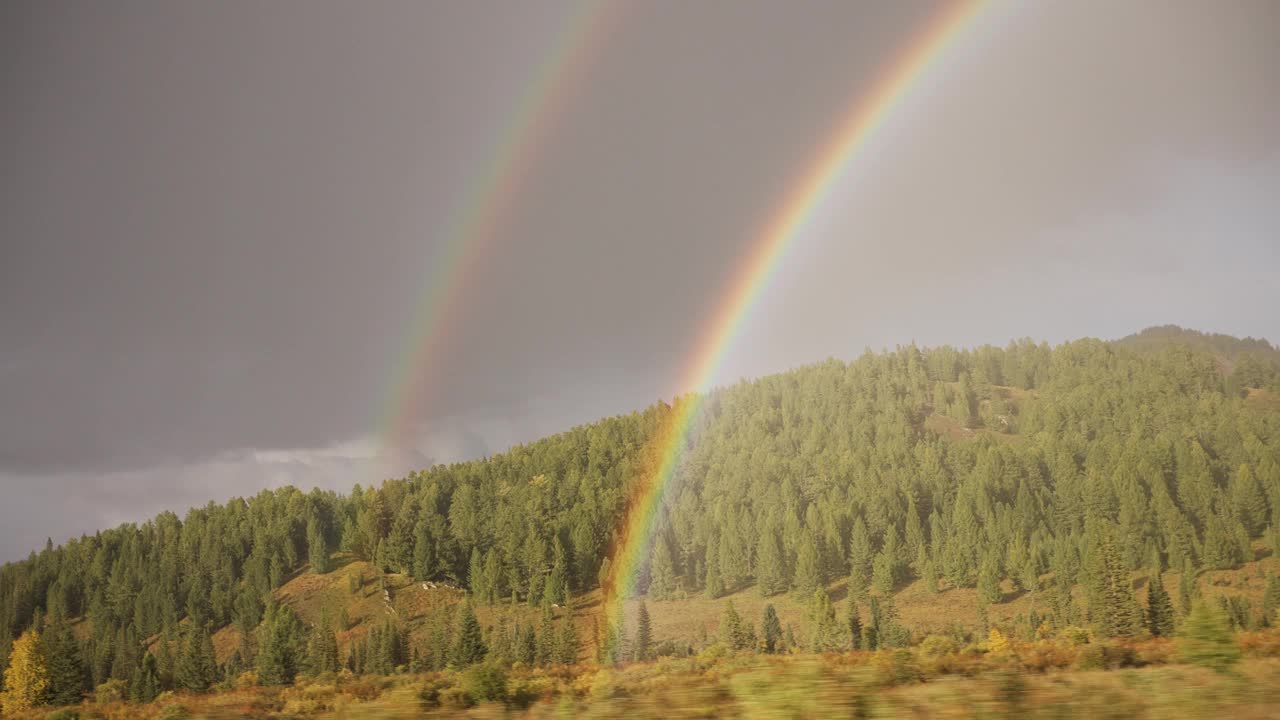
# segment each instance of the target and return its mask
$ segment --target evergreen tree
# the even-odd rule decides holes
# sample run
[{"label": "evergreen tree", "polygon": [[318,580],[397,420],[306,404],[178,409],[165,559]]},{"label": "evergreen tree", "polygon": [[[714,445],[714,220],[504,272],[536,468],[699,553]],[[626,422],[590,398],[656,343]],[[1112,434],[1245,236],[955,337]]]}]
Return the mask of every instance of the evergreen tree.
[{"label": "evergreen tree", "polygon": [[546,667],[552,664],[555,658],[556,637],[554,617],[550,603],[544,603],[542,607],[540,624],[538,629],[536,662],[540,666]]},{"label": "evergreen tree", "polygon": [[1156,570],[1149,579],[1148,602],[1146,617],[1148,630],[1153,636],[1162,637],[1172,636],[1174,629],[1174,612],[1171,599],[1165,588],[1160,573]]},{"label": "evergreen tree", "polygon": [[130,684],[130,693],[132,701],[140,703],[151,703],[161,692],[159,675],[156,657],[149,652],[144,652],[140,663],[133,674]]},{"label": "evergreen tree", "polygon": [[1225,671],[1239,661],[1241,653],[1232,634],[1230,625],[1225,616],[1204,602],[1195,602],[1184,622],[1178,644],[1179,656],[1184,661],[1221,671]]},{"label": "evergreen tree", "polygon": [[79,703],[86,689],[85,685],[86,669],[83,660],[83,650],[68,625],[60,615],[54,615],[42,636],[44,657],[48,675],[48,702],[53,705],[71,705]]},{"label": "evergreen tree", "polygon": [[1196,583],[1196,573],[1189,559],[1184,562],[1179,582],[1179,588],[1180,610],[1184,615],[1189,613],[1194,601],[1199,596],[1198,587]]},{"label": "evergreen tree", "polygon": [[307,535],[309,560],[312,570],[316,574],[325,574],[331,571],[332,567],[328,542],[324,532],[316,517],[309,518]]},{"label": "evergreen tree", "polygon": [[182,653],[176,662],[174,682],[176,687],[191,692],[201,693],[209,690],[217,680],[219,673],[211,637],[206,626],[189,628]]},{"label": "evergreen tree", "polygon": [[984,604],[991,604],[999,602],[1003,596],[1000,586],[1000,578],[998,566],[993,553],[987,552],[979,566],[977,586],[980,601]]},{"label": "evergreen tree", "polygon": [[822,580],[819,556],[815,541],[811,533],[805,532],[797,549],[796,570],[794,575],[793,586],[797,596],[803,598],[812,597],[815,590],[822,586]]},{"label": "evergreen tree", "polygon": [[1099,549],[1094,581],[1095,587],[1093,596],[1099,604],[1097,608],[1091,607],[1090,611],[1101,632],[1107,637],[1132,637],[1142,630],[1142,613],[1133,594],[1129,573],[1125,567],[1109,532],[1105,537]]},{"label": "evergreen tree", "polygon": [[531,666],[536,662],[537,656],[537,639],[535,631],[532,625],[526,625],[519,629],[517,645],[516,660],[527,666]]},{"label": "evergreen tree", "polygon": [[767,604],[764,609],[761,628],[763,643],[763,652],[771,654],[781,651],[783,631],[780,620],[772,604]]},{"label": "evergreen tree", "polygon": [[664,535],[660,535],[654,545],[650,570],[650,582],[648,592],[649,596],[655,600],[664,600],[672,598],[676,589],[675,569],[668,544]]},{"label": "evergreen tree", "polygon": [[649,614],[643,601],[639,603],[638,612],[637,628],[633,646],[633,660],[640,662],[651,660],[652,646],[652,634]]},{"label": "evergreen tree", "polygon": [[459,608],[456,625],[455,639],[451,660],[456,667],[464,668],[482,661],[487,651],[482,630],[469,601],[464,601]]},{"label": "evergreen tree", "polygon": [[745,635],[740,617],[731,600],[726,603],[722,616],[718,633],[720,642],[727,648],[734,651],[744,649],[745,643]]},{"label": "evergreen tree", "polygon": [[1273,627],[1280,624],[1280,617],[1277,616],[1277,612],[1280,608],[1280,580],[1272,571],[1267,577],[1264,593],[1262,598],[1260,624],[1264,627]]},{"label": "evergreen tree", "polygon": [[862,646],[862,642],[863,630],[858,605],[854,599],[850,596],[848,606],[848,616],[847,620],[850,642],[849,646],[851,650],[859,650]]},{"label": "evergreen tree", "polygon": [[326,608],[322,612],[321,619],[313,629],[308,646],[308,656],[307,665],[310,673],[314,675],[324,673],[337,672],[339,668],[338,645],[336,637],[330,626],[328,612]]},{"label": "evergreen tree", "polygon": [[788,584],[782,550],[776,532],[770,528],[766,528],[760,537],[757,547],[756,574],[757,587],[762,597],[769,597],[785,590]]},{"label": "evergreen tree", "polygon": [[844,636],[836,617],[833,605],[828,594],[825,589],[818,588],[814,593],[809,609],[810,629],[810,636],[809,647],[812,652],[835,652],[843,649],[849,644]]},{"label": "evergreen tree", "polygon": [[159,688],[162,692],[173,689],[175,685],[176,662],[170,648],[170,640],[163,635],[158,642],[159,648],[156,656],[159,681]]},{"label": "evergreen tree", "polygon": [[561,664],[569,666],[576,664],[578,660],[579,648],[575,624],[571,612],[562,621],[557,650],[557,661]]},{"label": "evergreen tree", "polygon": [[718,552],[711,552],[709,551],[707,555],[704,585],[704,592],[709,599],[717,599],[724,594],[724,587],[719,568],[719,557]]},{"label": "evergreen tree", "polygon": [[258,648],[256,659],[259,682],[265,685],[285,685],[293,683],[304,661],[304,629],[296,613],[288,606],[272,604],[268,609],[263,622],[258,631]]}]

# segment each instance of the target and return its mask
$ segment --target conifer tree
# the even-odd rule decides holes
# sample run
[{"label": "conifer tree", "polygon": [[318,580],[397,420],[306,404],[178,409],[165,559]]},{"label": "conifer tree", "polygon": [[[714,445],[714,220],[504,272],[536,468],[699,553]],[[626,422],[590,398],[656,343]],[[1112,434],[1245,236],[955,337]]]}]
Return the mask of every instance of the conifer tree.
[{"label": "conifer tree", "polygon": [[794,575],[793,586],[798,598],[811,598],[815,590],[823,584],[822,580],[818,550],[812,534],[806,531],[803,535],[797,550],[796,565],[796,570]]},{"label": "conifer tree", "polygon": [[1280,617],[1277,616],[1277,612],[1280,608],[1280,582],[1275,573],[1272,572],[1268,574],[1262,600],[1261,609],[1260,625],[1264,627],[1272,627],[1280,624]]},{"label": "conifer tree", "polygon": [[1196,583],[1196,573],[1189,559],[1187,559],[1183,565],[1179,583],[1179,589],[1180,609],[1183,615],[1189,613],[1194,601],[1198,595],[1198,587]]},{"label": "conifer tree", "polygon": [[532,665],[536,662],[537,656],[537,639],[535,631],[532,625],[525,625],[519,629],[517,645],[516,660],[528,666]]},{"label": "conifer tree", "polygon": [[483,636],[483,632],[469,601],[464,601],[459,608],[455,634],[456,638],[451,658],[452,664],[459,668],[464,668],[482,661],[487,651]]},{"label": "conifer tree", "polygon": [[854,598],[850,597],[848,604],[848,616],[847,620],[850,642],[849,646],[851,650],[859,650],[862,646],[863,629],[858,606]]},{"label": "conifer tree", "polygon": [[1101,605],[1097,608],[1091,608],[1091,613],[1101,632],[1108,637],[1130,637],[1139,633],[1143,627],[1141,610],[1133,594],[1129,574],[1109,532],[1104,538],[1098,553],[1098,566],[1094,574],[1095,590],[1093,596]]},{"label": "conifer tree", "polygon": [[834,652],[842,649],[847,646],[848,642],[843,636],[839,623],[836,618],[834,607],[826,590],[822,588],[818,588],[813,595],[809,610],[810,630],[809,649],[814,652]]},{"label": "conifer tree", "polygon": [[579,647],[575,623],[570,612],[562,621],[557,649],[557,660],[560,664],[572,666],[576,664],[578,660]]},{"label": "conifer tree", "polygon": [[131,679],[130,686],[130,694],[132,701],[140,703],[151,703],[160,693],[160,681],[156,658],[151,652],[145,652]]},{"label": "conifer tree", "polygon": [[633,661],[642,662],[651,660],[652,644],[652,632],[649,613],[643,601],[639,603],[638,612],[637,627],[633,645]]},{"label": "conifer tree", "polygon": [[649,596],[655,600],[668,600],[674,595],[676,588],[675,570],[669,546],[664,535],[659,535],[653,547],[652,560],[650,567],[650,582],[648,590]]},{"label": "conifer tree", "polygon": [[338,646],[336,637],[330,626],[328,610],[324,609],[317,625],[313,628],[308,646],[308,669],[313,675],[337,671],[339,667]]},{"label": "conifer tree", "polygon": [[761,629],[764,653],[773,654],[781,650],[783,632],[780,620],[772,604],[767,604],[764,609]]},{"label": "conifer tree", "polygon": [[170,647],[171,643],[168,637],[162,635],[158,643],[159,647],[156,657],[157,661],[157,669],[159,680],[159,687],[162,692],[173,689],[175,685],[176,662]]},{"label": "conifer tree", "polygon": [[707,552],[704,588],[705,595],[710,599],[717,599],[724,594],[724,587],[719,568],[719,556],[718,552]]},{"label": "conifer tree", "polygon": [[763,597],[769,597],[785,590],[787,586],[787,580],[782,550],[776,532],[771,528],[766,528],[761,535],[757,546],[756,579],[758,590]]},{"label": "conifer tree", "polygon": [[325,574],[331,571],[332,567],[328,542],[324,532],[317,518],[313,517],[308,520],[308,528],[307,532],[309,561],[314,574]]},{"label": "conifer tree", "polygon": [[259,682],[265,685],[285,685],[293,683],[304,661],[304,634],[301,620],[289,606],[271,604],[258,631],[258,647],[256,662]]},{"label": "conifer tree", "polygon": [[542,607],[540,624],[538,629],[536,662],[540,666],[546,667],[553,663],[555,656],[556,633],[553,613],[549,603],[544,603]]},{"label": "conifer tree", "polygon": [[193,627],[188,630],[182,654],[178,658],[175,670],[175,686],[183,690],[199,693],[209,690],[218,679],[218,668],[210,634],[206,627]]},{"label": "conifer tree", "polygon": [[83,660],[83,651],[67,623],[62,618],[60,613],[52,616],[42,636],[43,652],[48,673],[48,702],[53,705],[70,705],[79,703],[85,690],[86,671]]},{"label": "conifer tree", "polygon": [[1222,671],[1227,670],[1240,659],[1241,652],[1235,642],[1228,619],[1206,602],[1195,602],[1184,622],[1178,644],[1179,656],[1184,661]]},{"label": "conifer tree", "polygon": [[1162,637],[1168,637],[1172,635],[1174,630],[1174,611],[1170,597],[1164,587],[1163,581],[1160,573],[1156,571],[1152,575],[1149,581],[1148,596],[1148,603],[1146,615],[1147,629],[1153,636]]},{"label": "conifer tree", "polygon": [[726,647],[731,650],[743,649],[744,636],[741,619],[730,599],[726,604],[722,616],[718,633],[720,642]]}]

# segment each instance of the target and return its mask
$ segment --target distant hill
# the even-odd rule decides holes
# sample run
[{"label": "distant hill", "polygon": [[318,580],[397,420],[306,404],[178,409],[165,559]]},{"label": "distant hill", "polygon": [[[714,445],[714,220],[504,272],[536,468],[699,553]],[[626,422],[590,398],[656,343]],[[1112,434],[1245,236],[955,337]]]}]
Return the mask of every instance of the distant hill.
[{"label": "distant hill", "polygon": [[[1089,624],[1108,634],[1136,616],[1109,617],[1119,574],[1141,579],[1162,570],[1180,611],[1195,594],[1221,596],[1240,627],[1263,621],[1263,577],[1280,549],[1280,405],[1274,401],[1275,348],[1266,342],[1159,327],[1117,341],[1079,340],[1054,347],[1028,340],[970,349],[903,347],[846,361],[831,360],[709,392],[655,524],[651,557],[640,571],[628,623],[647,600],[655,644],[670,654],[713,643],[728,598],[753,623],[770,603],[801,648],[807,646],[810,600],[823,592],[878,630],[884,644],[908,643],[928,632],[972,633],[987,623],[1058,628]],[[676,414],[662,401],[642,411],[598,421],[480,460],[427,469],[346,494],[281,488],[79,538],[0,568],[0,664],[10,643],[35,624],[71,624],[87,683],[132,682],[147,652],[189,656],[185,668],[205,668],[204,647],[227,674],[267,661],[273,673],[302,648],[375,674],[399,667],[438,668],[485,647],[514,659],[538,642],[537,657],[592,657],[615,629],[600,627],[601,585],[627,509],[659,458],[652,443]]]}]

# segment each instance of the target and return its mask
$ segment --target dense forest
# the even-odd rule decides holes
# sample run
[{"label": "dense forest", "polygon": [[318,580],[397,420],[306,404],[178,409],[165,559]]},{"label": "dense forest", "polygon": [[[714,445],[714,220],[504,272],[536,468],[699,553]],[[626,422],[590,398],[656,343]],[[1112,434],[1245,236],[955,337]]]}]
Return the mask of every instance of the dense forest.
[{"label": "dense forest", "polygon": [[[1156,632],[1128,594],[1128,573],[1232,568],[1280,546],[1280,361],[1269,343],[1160,328],[1113,343],[1085,339],[1053,347],[1027,340],[973,349],[903,347],[846,361],[833,360],[713,391],[706,397],[664,509],[658,536],[637,590],[652,600],[741,592],[812,597],[834,580],[847,578],[851,597],[881,608],[905,582],[922,581],[933,592],[976,586],[984,602],[1001,603],[1007,588],[1045,593],[1056,626],[1092,624],[1110,636]],[[286,681],[304,669],[335,669],[344,662],[328,627],[308,628],[271,593],[297,572],[328,573],[340,551],[369,562],[382,571],[466,587],[470,606],[510,602],[546,607],[600,586],[627,501],[656,458],[649,442],[674,410],[660,402],[640,412],[599,421],[480,460],[436,467],[345,494],[287,488],[120,527],[48,547],[0,570],[0,664],[30,660],[21,640],[37,630],[47,650],[49,689],[66,701],[114,679],[125,695],[146,700],[169,686],[201,690],[244,666]],[[410,662],[441,666],[450,659],[432,648],[410,647],[405,635],[389,625],[368,634],[381,651],[361,649],[370,672]],[[481,658],[485,641],[473,616],[452,629],[451,655]],[[215,659],[209,633],[228,624],[239,628],[246,644],[223,668]],[[1267,624],[1275,608],[1235,608],[1238,624]],[[1170,588],[1184,609],[1195,587]],[[544,655],[531,634],[511,641]],[[1073,602],[1070,591],[1076,585],[1086,588],[1086,602]]]}]

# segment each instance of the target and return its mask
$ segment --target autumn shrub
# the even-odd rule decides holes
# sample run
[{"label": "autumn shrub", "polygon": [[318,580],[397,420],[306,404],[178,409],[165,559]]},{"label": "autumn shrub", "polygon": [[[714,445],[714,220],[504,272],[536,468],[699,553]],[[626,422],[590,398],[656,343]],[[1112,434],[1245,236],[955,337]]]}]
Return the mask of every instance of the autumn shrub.
[{"label": "autumn shrub", "polygon": [[187,720],[193,716],[186,706],[179,704],[170,704],[163,707],[157,717],[160,720]]},{"label": "autumn shrub", "polygon": [[97,686],[94,693],[95,702],[100,705],[105,705],[121,701],[125,698],[127,687],[124,681],[117,679],[111,679]]},{"label": "autumn shrub", "polygon": [[1126,667],[1134,667],[1138,665],[1137,655],[1131,647],[1111,641],[1099,641],[1079,647],[1075,667],[1080,670],[1108,670]]},{"label": "autumn shrub", "polygon": [[79,720],[80,717],[79,712],[71,708],[62,708],[52,711],[44,716],[44,720]]},{"label": "autumn shrub", "polygon": [[475,665],[467,669],[462,675],[462,687],[473,703],[496,701],[505,701],[507,678],[505,671],[499,664],[487,662]]},{"label": "autumn shrub", "polygon": [[912,653],[904,648],[876,652],[871,661],[871,665],[877,683],[884,686],[900,685],[922,681],[924,677],[920,667]]},{"label": "autumn shrub", "polygon": [[1078,646],[1059,640],[1038,640],[1033,642],[1018,645],[1014,650],[1021,665],[1028,671],[1038,673],[1067,668],[1077,661]]},{"label": "autumn shrub", "polygon": [[1271,658],[1280,657],[1280,629],[1272,628],[1271,629],[1241,633],[1238,637],[1238,644],[1242,652],[1246,655],[1254,657],[1266,657]]}]

